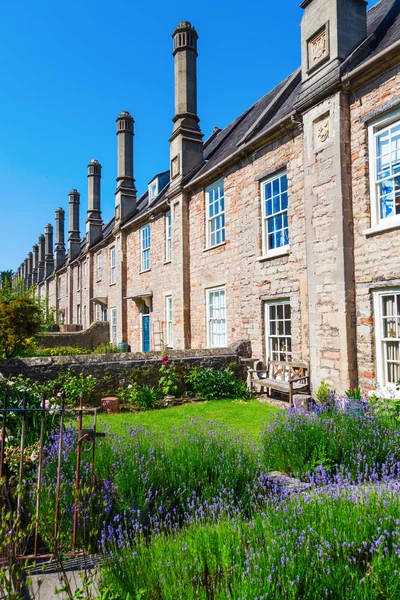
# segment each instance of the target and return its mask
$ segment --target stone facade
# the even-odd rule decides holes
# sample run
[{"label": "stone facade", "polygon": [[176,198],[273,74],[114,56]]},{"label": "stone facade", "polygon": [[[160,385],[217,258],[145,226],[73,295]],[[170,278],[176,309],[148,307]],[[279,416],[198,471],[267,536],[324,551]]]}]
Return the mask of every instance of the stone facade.
[{"label": "stone facade", "polygon": [[[100,164],[95,159],[89,163],[88,212],[85,238],[79,238],[79,193],[74,189],[69,193],[70,214],[68,248],[63,262],[63,212],[58,208],[56,231],[56,267],[50,250],[51,230],[46,226],[46,249],[43,238],[18,270],[13,284],[33,284],[37,294],[54,311],[58,322],[87,328],[95,321],[108,319],[112,343],[127,343],[133,351],[158,351],[167,343],[175,349],[198,351],[220,343],[226,346],[244,339],[251,343],[253,359],[290,358],[309,362],[313,390],[325,379],[339,393],[359,383],[365,391],[392,383],[400,366],[400,201],[396,191],[397,156],[391,159],[391,175],[383,169],[384,187],[376,181],[375,164],[379,133],[400,121],[400,49],[400,9],[394,0],[383,0],[367,12],[363,0],[305,0],[302,24],[302,66],[224,129],[216,128],[204,142],[197,114],[197,31],[183,20],[174,32],[175,114],[170,146],[170,171],[155,175],[146,192],[137,197],[134,176],[133,153],[134,122],[125,110],[117,118],[118,158],[115,216],[107,225],[101,222]],[[398,300],[399,317],[381,313],[386,302],[393,308]],[[376,194],[383,188],[386,194],[378,208]],[[384,322],[389,324],[389,341],[383,335]]]}]

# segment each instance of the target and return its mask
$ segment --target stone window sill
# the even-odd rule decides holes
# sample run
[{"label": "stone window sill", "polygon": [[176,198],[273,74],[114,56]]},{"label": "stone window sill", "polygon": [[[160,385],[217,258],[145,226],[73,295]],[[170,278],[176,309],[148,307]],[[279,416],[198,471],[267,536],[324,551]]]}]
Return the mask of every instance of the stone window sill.
[{"label": "stone window sill", "polygon": [[290,254],[290,246],[285,246],[285,247],[277,249],[257,258],[256,260],[260,262],[270,260],[279,257],[286,256]]},{"label": "stone window sill", "polygon": [[112,283],[109,284],[110,287],[116,285],[116,282]]},{"label": "stone window sill", "polygon": [[395,229],[400,228],[400,219],[398,218],[390,219],[390,222],[387,223],[383,222],[378,225],[375,225],[372,227],[363,231],[362,233],[367,236],[383,232],[389,231]]},{"label": "stone window sill", "polygon": [[216,248],[218,248],[226,245],[226,241],[219,243],[213,246],[208,247],[204,249],[203,248],[203,252],[207,252]]},{"label": "stone window sill", "polygon": [[171,259],[164,261],[164,265],[170,264],[172,261]]},{"label": "stone window sill", "polygon": [[139,274],[146,273],[151,271],[151,268],[143,270],[141,270],[139,272]]}]

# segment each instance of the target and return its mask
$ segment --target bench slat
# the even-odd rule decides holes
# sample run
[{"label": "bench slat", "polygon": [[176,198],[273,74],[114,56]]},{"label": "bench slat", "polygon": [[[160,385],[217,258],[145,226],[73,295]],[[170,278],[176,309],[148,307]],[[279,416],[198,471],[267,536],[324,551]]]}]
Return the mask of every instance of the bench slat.
[{"label": "bench slat", "polygon": [[[281,391],[289,392],[289,382],[274,379],[270,379],[264,378],[266,379],[251,379],[252,383],[258,385],[274,389]],[[299,390],[308,389],[308,384],[306,383],[293,382],[293,390]]]}]

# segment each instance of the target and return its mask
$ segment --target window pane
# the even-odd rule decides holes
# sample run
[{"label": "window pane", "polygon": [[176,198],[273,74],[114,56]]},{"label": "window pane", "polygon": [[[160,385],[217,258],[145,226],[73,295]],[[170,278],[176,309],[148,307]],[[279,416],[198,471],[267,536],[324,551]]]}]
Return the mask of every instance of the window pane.
[{"label": "window pane", "polygon": [[288,216],[287,214],[288,204],[287,181],[287,176],[285,173],[280,176],[265,184],[263,188],[265,197],[265,214],[264,214],[266,234],[265,239],[266,246],[264,252],[278,248],[289,244]]}]

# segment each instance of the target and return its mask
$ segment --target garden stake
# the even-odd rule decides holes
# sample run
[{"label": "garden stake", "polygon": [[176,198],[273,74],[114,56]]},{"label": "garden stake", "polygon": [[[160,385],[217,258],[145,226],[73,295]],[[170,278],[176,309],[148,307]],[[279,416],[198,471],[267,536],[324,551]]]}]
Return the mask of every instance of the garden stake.
[{"label": "garden stake", "polygon": [[6,390],[4,393],[3,408],[3,413],[2,432],[1,436],[0,459],[0,487],[1,491],[0,496],[0,507],[4,506],[3,505],[3,485],[5,490],[5,485],[3,481],[3,477],[5,476],[4,460],[5,450],[6,426],[7,405],[8,401],[8,393]]},{"label": "garden stake", "polygon": [[39,451],[38,464],[37,487],[36,517],[35,521],[34,544],[34,548],[33,555],[37,557],[38,547],[38,530],[39,522],[40,502],[40,498],[42,478],[43,449],[44,445],[45,413],[46,403],[46,394],[44,391],[42,394],[42,404],[41,421],[40,432]]},{"label": "garden stake", "polygon": [[78,417],[78,433],[77,456],[76,467],[75,490],[74,515],[73,520],[73,531],[72,550],[73,554],[75,552],[77,532],[78,518],[79,490],[80,492],[80,477],[81,455],[81,443],[82,439],[79,433],[82,429],[83,401],[83,394],[84,393],[80,392],[80,401]]},{"label": "garden stake", "polygon": [[60,497],[61,475],[62,450],[63,436],[63,426],[65,403],[65,394],[63,391],[61,394],[61,405],[60,418],[59,437],[58,454],[57,475],[56,490],[55,511],[54,520],[55,518],[54,529],[54,549],[57,549],[58,520],[59,516],[59,503]]},{"label": "garden stake", "polygon": [[17,512],[19,516],[21,512],[21,505],[22,485],[23,479],[24,457],[25,441],[26,419],[27,395],[27,391],[23,391],[23,405],[22,420],[21,433],[20,454],[19,475],[19,479],[17,495]]}]

